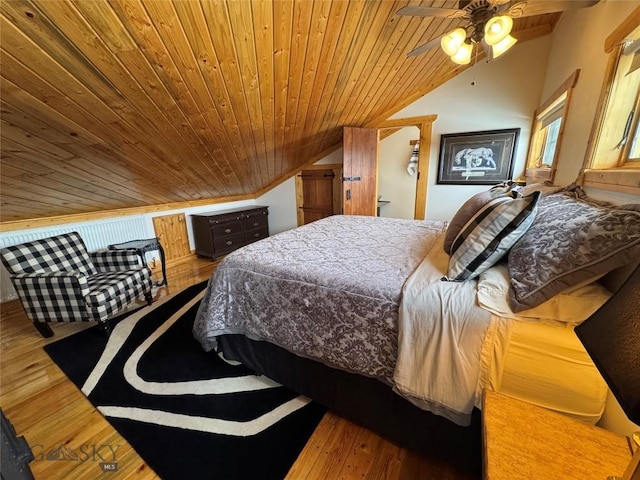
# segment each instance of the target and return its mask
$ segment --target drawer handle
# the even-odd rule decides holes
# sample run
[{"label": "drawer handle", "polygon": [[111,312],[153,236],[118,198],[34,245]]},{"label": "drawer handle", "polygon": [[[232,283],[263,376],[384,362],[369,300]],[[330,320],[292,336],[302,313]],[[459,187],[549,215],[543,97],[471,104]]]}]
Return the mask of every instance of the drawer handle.
[{"label": "drawer handle", "polygon": [[258,222],[254,222],[253,225],[255,227],[259,225],[259,223]]},{"label": "drawer handle", "polygon": [[260,235],[260,233],[254,233],[254,237],[259,237]]},{"label": "drawer handle", "polygon": [[230,240],[226,242],[226,245],[231,245],[234,243]]},{"label": "drawer handle", "polygon": [[226,230],[225,228],[225,233],[230,233],[232,230],[228,228]]}]

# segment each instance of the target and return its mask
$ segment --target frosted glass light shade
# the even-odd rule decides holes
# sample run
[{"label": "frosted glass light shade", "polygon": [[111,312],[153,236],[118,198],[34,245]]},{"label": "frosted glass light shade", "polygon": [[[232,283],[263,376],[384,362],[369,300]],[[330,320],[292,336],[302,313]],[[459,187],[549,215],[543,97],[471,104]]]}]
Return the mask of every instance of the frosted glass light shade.
[{"label": "frosted glass light shade", "polygon": [[485,29],[484,39],[486,43],[493,46],[504,40],[510,33],[513,26],[513,22],[512,18],[506,15],[492,17],[485,25],[484,31]]},{"label": "frosted glass light shade", "polygon": [[463,43],[455,54],[450,57],[452,61],[458,64],[463,65],[469,64],[471,60],[471,56],[473,48],[473,45],[468,43]]},{"label": "frosted glass light shade", "polygon": [[458,28],[444,35],[441,40],[441,45],[443,49],[447,55],[452,56],[456,54],[461,46],[463,45],[466,38],[466,31],[462,28]]},{"label": "frosted glass light shade", "polygon": [[503,40],[496,44],[491,46],[491,60],[496,58],[508,51],[511,47],[517,43],[517,39],[509,35],[503,39]]}]

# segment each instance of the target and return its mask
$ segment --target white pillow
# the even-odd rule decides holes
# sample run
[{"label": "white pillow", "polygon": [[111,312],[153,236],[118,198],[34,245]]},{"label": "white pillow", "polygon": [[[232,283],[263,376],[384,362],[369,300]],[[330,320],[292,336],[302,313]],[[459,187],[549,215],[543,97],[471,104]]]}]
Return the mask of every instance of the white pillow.
[{"label": "white pillow", "polygon": [[508,300],[509,296],[510,282],[507,268],[503,265],[496,265],[481,274],[478,280],[477,297],[479,305],[485,309],[499,316],[525,321],[538,321],[553,324],[561,323],[575,326],[584,321],[605,303],[611,295],[610,291],[598,283],[593,283],[561,292],[536,307],[514,313],[509,306]]}]

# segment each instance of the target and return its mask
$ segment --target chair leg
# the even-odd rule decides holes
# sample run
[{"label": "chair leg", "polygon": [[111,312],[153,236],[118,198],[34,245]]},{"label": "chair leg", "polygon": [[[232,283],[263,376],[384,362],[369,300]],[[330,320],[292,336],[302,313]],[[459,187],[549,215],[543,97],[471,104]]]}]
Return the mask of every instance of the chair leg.
[{"label": "chair leg", "polygon": [[149,291],[146,291],[144,295],[145,295],[145,299],[147,303],[147,305],[151,305],[153,301],[152,293],[149,289]]},{"label": "chair leg", "polygon": [[106,338],[109,338],[112,330],[110,324],[108,320],[103,320],[105,321],[98,321],[98,323],[102,332]]},{"label": "chair leg", "polygon": [[41,322],[33,322],[33,324],[40,334],[45,338],[49,338],[55,335],[53,331],[47,323]]}]

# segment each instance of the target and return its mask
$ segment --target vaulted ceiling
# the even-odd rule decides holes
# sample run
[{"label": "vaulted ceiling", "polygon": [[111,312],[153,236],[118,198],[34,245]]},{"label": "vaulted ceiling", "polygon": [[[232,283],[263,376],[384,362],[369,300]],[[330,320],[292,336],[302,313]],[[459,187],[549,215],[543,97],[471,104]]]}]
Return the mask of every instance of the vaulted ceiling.
[{"label": "vaulted ceiling", "polygon": [[[397,16],[394,12],[409,3],[457,9],[458,1],[291,0],[57,1],[0,1],[1,100],[1,222],[128,208],[217,199],[253,198],[340,145],[343,126],[373,126],[457,74],[463,67],[457,67],[437,47],[413,59],[405,56],[411,49],[461,24],[459,20]],[[515,19],[514,36],[524,40],[550,33],[560,13]]]}]

